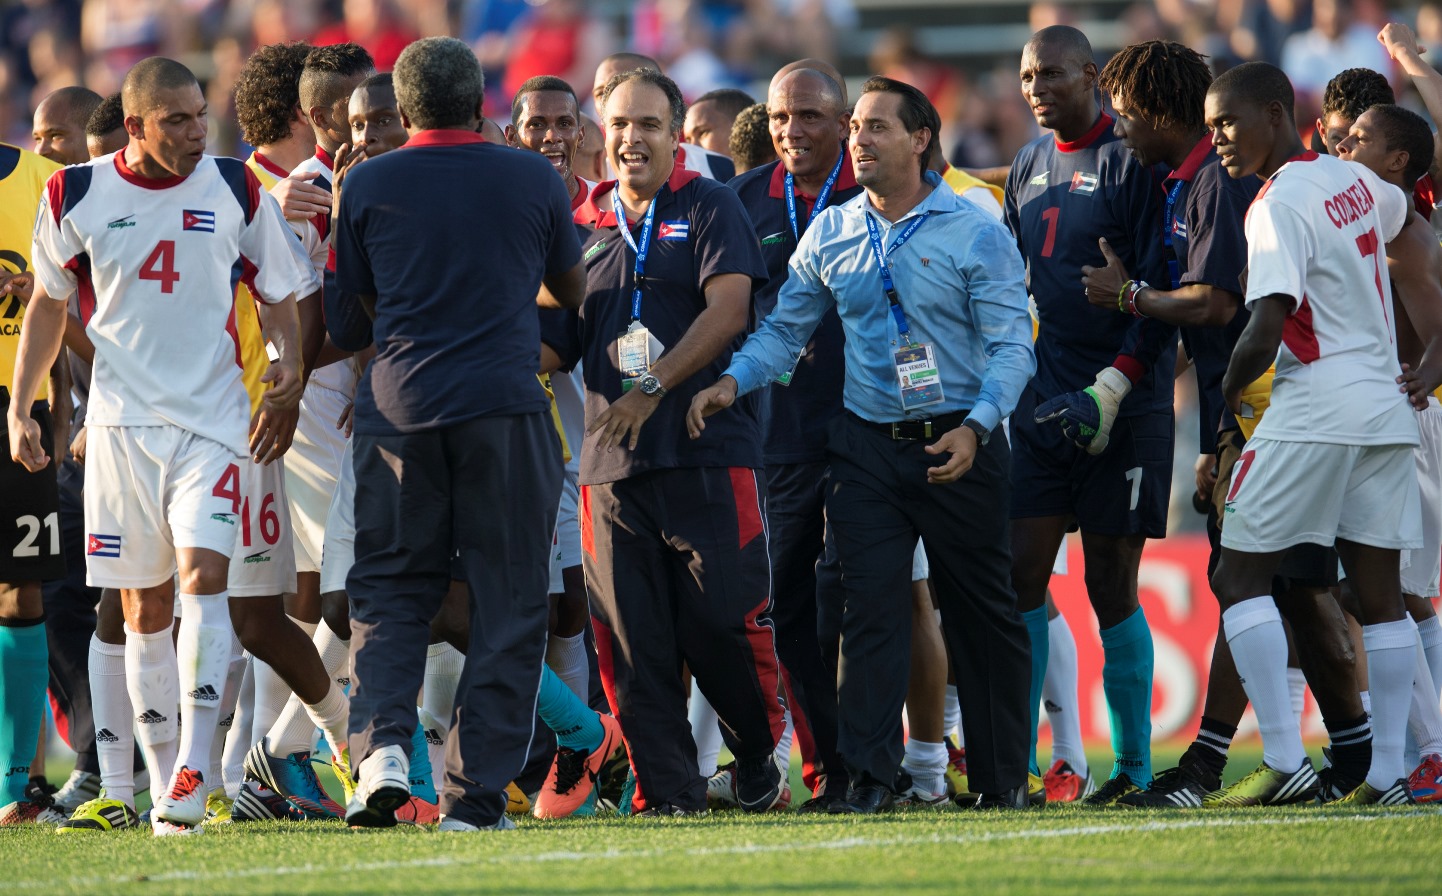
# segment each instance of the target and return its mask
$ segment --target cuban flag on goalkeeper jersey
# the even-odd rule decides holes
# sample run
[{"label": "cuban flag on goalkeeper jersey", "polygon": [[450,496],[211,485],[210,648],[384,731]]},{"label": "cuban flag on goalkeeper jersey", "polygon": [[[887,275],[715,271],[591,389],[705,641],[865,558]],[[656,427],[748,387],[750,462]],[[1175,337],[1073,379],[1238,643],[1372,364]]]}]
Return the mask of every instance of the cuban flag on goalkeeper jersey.
[{"label": "cuban flag on goalkeeper jersey", "polygon": [[1082,282],[1081,267],[1105,265],[1097,240],[1104,237],[1124,263],[1131,277],[1166,289],[1171,287],[1160,227],[1165,203],[1160,174],[1139,164],[1112,131],[1113,119],[1104,112],[1086,135],[1069,144],[1050,134],[1025,146],[1013,163],[1005,191],[1005,221],[1018,243],[1027,266],[1028,288],[1035,302],[1040,325],[1036,348],[1037,372],[1030,385],[1044,400],[1091,386],[1099,370],[1116,365],[1136,383],[1119,408],[1122,417],[1171,408],[1177,328],[1153,320],[1139,319],[1089,305]]}]

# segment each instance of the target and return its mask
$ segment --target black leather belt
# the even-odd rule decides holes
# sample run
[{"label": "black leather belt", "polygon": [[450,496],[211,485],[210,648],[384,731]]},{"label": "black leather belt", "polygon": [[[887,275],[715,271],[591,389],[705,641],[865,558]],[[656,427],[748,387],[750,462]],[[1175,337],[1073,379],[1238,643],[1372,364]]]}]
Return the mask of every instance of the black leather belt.
[{"label": "black leather belt", "polygon": [[931,440],[937,438],[961,425],[968,415],[970,411],[960,411],[928,419],[909,420],[890,423],[880,423],[867,420],[852,413],[851,418],[863,427],[880,433],[894,440]]}]

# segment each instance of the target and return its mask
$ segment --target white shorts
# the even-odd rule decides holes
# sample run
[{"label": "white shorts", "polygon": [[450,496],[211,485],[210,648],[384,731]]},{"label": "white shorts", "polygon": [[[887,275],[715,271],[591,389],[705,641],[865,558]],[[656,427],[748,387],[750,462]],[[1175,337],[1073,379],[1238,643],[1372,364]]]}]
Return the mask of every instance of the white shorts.
[{"label": "white shorts", "polygon": [[1418,414],[1421,443],[1414,451],[1416,474],[1419,486],[1421,518],[1421,547],[1405,555],[1401,579],[1403,592],[1427,598],[1437,597],[1442,586],[1442,531],[1442,404],[1433,396],[1427,409]]},{"label": "white shorts", "polygon": [[1338,538],[1386,549],[1416,548],[1421,545],[1420,507],[1416,467],[1412,446],[1359,446],[1281,441],[1255,437],[1248,441],[1234,468],[1221,539],[1223,547],[1250,553],[1271,553],[1305,542],[1331,546]]},{"label": "white shorts", "polygon": [[914,552],[912,570],[912,582],[928,580],[930,571],[928,558],[925,551],[924,541],[919,538]]},{"label": "white shorts", "polygon": [[285,458],[281,458],[266,466],[249,461],[250,471],[242,501],[228,581],[231,597],[273,596],[296,592],[296,571],[293,534],[286,490]]},{"label": "white shorts", "polygon": [[563,478],[556,526],[561,568],[564,569],[582,565],[582,556],[578,509],[578,501],[579,491],[576,472],[568,469]]},{"label": "white shorts", "polygon": [[549,594],[563,594],[565,589],[562,561],[562,551],[559,541],[558,531],[553,529],[553,542],[550,553],[549,572]]},{"label": "white shorts", "polygon": [[1053,575],[1068,575],[1068,558],[1067,554],[1068,542],[1068,536],[1064,534],[1052,567]]},{"label": "white shorts", "polygon": [[341,458],[347,441],[346,435],[334,425],[351,399],[346,394],[318,385],[313,379],[307,386],[301,401],[299,418],[293,443],[286,455],[286,490],[289,497],[294,534],[296,566],[298,572],[318,572],[320,568],[326,520],[339,476]]},{"label": "white shorts", "polygon": [[92,587],[134,589],[158,586],[176,574],[176,549],[201,547],[231,557],[236,545],[239,513],[251,464],[222,444],[174,426],[88,427],[84,513],[86,525],[87,583]]},{"label": "white shorts", "polygon": [[345,592],[348,573],[354,562],[355,523],[354,519],[355,483],[352,458],[352,442],[347,440],[342,455],[338,480],[329,508],[325,526],[321,576],[320,593]]}]

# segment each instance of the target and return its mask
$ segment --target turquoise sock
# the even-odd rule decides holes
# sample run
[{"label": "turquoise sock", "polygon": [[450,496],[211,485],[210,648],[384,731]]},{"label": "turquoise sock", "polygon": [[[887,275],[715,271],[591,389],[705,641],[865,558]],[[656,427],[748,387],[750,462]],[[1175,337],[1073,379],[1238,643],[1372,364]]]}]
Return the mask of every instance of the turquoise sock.
[{"label": "turquoise sock", "polygon": [[1140,607],[1123,622],[1100,632],[1104,655],[1103,680],[1111,726],[1111,739],[1116,758],[1111,777],[1124,771],[1136,786],[1145,788],[1152,779],[1150,748],[1154,649],[1151,633],[1143,611]]},{"label": "turquoise sock", "polygon": [[575,750],[593,750],[599,748],[604,737],[604,730],[596,713],[584,702],[548,667],[544,665],[537,708],[542,721],[555,733],[558,745]]},{"label": "turquoise sock", "polygon": [[1047,667],[1049,648],[1049,621],[1047,609],[1044,605],[1034,610],[1021,614],[1031,640],[1031,675],[1030,698],[1031,727],[1030,748],[1030,770],[1032,774],[1041,774],[1037,757],[1037,742],[1041,696]]},{"label": "turquoise sock", "polygon": [[433,770],[430,760],[428,746],[423,727],[418,723],[412,739],[409,760],[409,784],[412,795],[433,804],[438,802]]},{"label": "turquoise sock", "polygon": [[42,618],[34,620],[12,620],[0,625],[0,746],[7,754],[6,770],[0,795],[0,806],[23,800],[31,763],[34,757],[43,716],[48,675],[48,651],[44,623]]}]

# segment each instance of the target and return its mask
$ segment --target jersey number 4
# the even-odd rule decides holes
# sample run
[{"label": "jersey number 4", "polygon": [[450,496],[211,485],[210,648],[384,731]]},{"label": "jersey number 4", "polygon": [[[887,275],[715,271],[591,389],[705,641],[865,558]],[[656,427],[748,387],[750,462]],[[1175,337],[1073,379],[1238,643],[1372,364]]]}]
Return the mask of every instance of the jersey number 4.
[{"label": "jersey number 4", "polygon": [[175,242],[171,240],[161,240],[155,247],[143,263],[138,274],[139,279],[160,282],[161,293],[168,294],[174,293],[175,283],[181,278],[175,267]]}]

